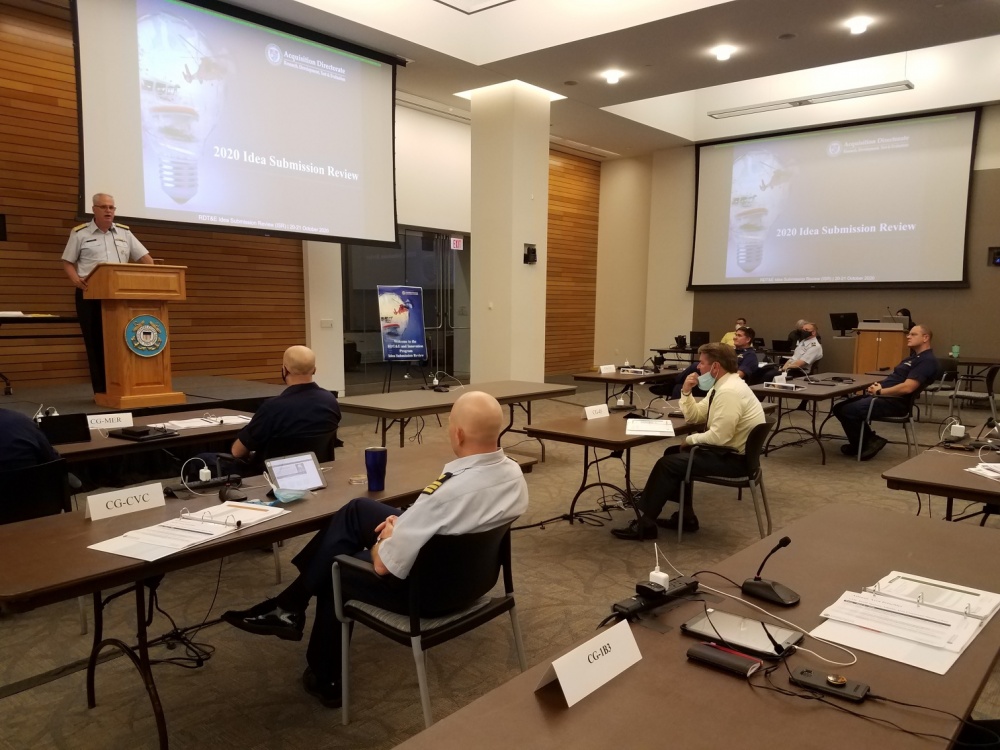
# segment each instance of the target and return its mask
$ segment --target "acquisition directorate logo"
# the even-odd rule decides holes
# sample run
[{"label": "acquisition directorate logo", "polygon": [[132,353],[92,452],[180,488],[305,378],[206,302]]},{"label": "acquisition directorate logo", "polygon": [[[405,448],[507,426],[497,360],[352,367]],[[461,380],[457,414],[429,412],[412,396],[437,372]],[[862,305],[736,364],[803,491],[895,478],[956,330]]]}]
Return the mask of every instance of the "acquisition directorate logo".
[{"label": "acquisition directorate logo", "polygon": [[131,351],[142,357],[154,357],[162,352],[167,342],[167,335],[166,328],[163,322],[154,316],[150,315],[142,315],[134,318],[126,325],[125,334],[126,343]]},{"label": "acquisition directorate logo", "polygon": [[266,46],[265,51],[266,56],[269,63],[275,66],[279,65],[281,63],[282,55],[281,49],[275,44],[271,43]]}]

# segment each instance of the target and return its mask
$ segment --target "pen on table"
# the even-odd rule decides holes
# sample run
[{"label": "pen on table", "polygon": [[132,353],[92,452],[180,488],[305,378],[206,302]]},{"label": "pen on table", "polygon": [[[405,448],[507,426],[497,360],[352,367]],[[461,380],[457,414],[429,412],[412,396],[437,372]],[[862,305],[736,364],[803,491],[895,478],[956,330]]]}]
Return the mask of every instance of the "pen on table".
[{"label": "pen on table", "polygon": [[227,507],[231,507],[240,510],[251,510],[261,512],[268,512],[268,509],[266,508],[255,507],[246,505],[238,505],[231,503],[227,503]]}]

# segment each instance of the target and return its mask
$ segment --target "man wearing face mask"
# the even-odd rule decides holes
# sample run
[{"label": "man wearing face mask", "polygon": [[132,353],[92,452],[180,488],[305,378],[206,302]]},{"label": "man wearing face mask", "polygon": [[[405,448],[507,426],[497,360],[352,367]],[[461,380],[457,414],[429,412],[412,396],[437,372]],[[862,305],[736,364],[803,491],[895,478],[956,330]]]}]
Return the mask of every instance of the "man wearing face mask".
[{"label": "man wearing face mask", "polygon": [[[257,410],[251,420],[239,433],[230,450],[231,455],[237,459],[235,465],[222,467],[224,473],[238,473],[245,476],[261,473],[262,467],[254,459],[254,453],[263,449],[270,440],[294,436],[311,437],[330,433],[336,430],[342,416],[336,396],[312,381],[316,371],[315,354],[307,347],[298,345],[290,347],[284,352],[281,372],[282,380],[288,386],[281,394],[264,402]],[[218,454],[210,453],[200,455],[215,475]]]},{"label": "man wearing face mask", "polygon": [[823,350],[818,338],[818,330],[816,324],[811,322],[804,322],[801,327],[802,337],[791,356],[780,368],[787,373],[791,370],[800,371],[792,374],[808,374],[815,362],[823,357]]},{"label": "man wearing face mask", "polygon": [[[669,447],[654,466],[638,504],[641,518],[631,521],[626,527],[611,530],[617,538],[635,540],[656,539],[658,526],[676,530],[678,523],[678,512],[667,519],[660,519],[659,515],[667,501],[678,501],[690,458],[685,451],[692,445],[714,446],[718,449],[699,450],[694,456],[691,476],[713,476],[734,477],[746,475],[745,448],[747,439],[754,426],[764,423],[765,417],[760,402],[743,380],[738,376],[736,355],[732,347],[711,342],[700,347],[698,372],[688,376],[683,385],[679,404],[687,423],[706,425],[705,431],[686,436],[682,445]],[[683,531],[689,532],[698,531],[699,522],[693,512],[691,493],[686,492]],[[709,394],[697,403],[691,390],[697,385]]]}]

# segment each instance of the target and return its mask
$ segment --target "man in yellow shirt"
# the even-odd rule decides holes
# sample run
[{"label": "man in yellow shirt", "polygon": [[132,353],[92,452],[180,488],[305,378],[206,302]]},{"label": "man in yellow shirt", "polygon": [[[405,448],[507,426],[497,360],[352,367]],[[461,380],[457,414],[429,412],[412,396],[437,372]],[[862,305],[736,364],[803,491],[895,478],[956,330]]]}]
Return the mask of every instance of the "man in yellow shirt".
[{"label": "man in yellow shirt", "polygon": [[[637,505],[641,515],[623,528],[611,530],[616,538],[636,540],[657,538],[657,526],[677,530],[678,512],[666,520],[658,517],[667,501],[679,501],[681,486],[686,475],[689,458],[686,449],[694,445],[715,447],[695,453],[691,476],[713,476],[736,477],[746,475],[745,448],[748,436],[754,427],[765,422],[765,416],[759,400],[737,373],[737,358],[733,348],[723,344],[710,343],[700,347],[698,372],[688,376],[683,385],[679,404],[687,423],[706,425],[705,431],[687,435],[682,445],[671,446],[655,464]],[[700,526],[691,506],[691,492],[686,492],[683,531],[696,532]],[[697,402],[690,392],[696,385],[707,391],[707,396]]]}]

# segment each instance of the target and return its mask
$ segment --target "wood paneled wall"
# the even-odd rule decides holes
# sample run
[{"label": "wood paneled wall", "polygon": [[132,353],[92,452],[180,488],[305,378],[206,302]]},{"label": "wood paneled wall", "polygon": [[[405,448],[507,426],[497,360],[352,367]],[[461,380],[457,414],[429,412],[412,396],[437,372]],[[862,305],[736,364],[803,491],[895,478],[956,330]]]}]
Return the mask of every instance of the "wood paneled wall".
[{"label": "wood paneled wall", "polygon": [[546,375],[572,373],[592,369],[594,357],[598,222],[600,183],[600,162],[550,150],[549,171],[549,207],[548,220],[545,367]]},{"label": "wood paneled wall", "polygon": [[[79,186],[76,76],[68,0],[0,0],[0,214],[6,215],[7,242],[0,242],[0,310],[75,315],[72,288],[59,260],[71,228],[80,222],[76,215]],[[169,264],[187,265],[188,300],[171,306],[171,341],[174,375],[233,375],[242,379],[278,381],[282,353],[289,344],[306,342],[302,249],[300,241],[201,231],[132,226],[133,231],[154,256]],[[85,353],[80,338],[0,340],[0,369],[18,385],[88,382]],[[42,333],[78,333],[76,325],[31,327]],[[127,214],[130,205],[141,197],[115,194],[120,213]],[[5,326],[0,329],[3,334],[27,334],[28,328]]]}]

